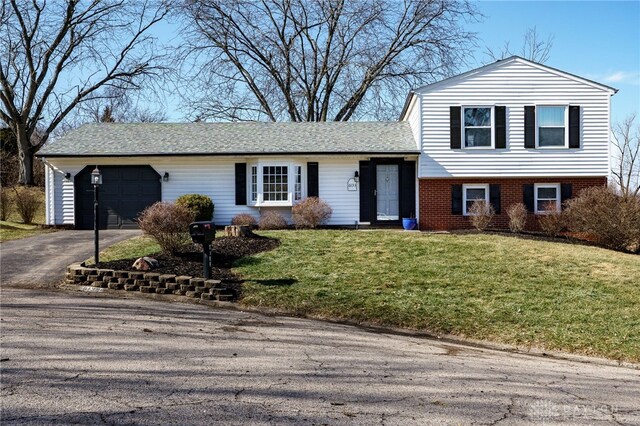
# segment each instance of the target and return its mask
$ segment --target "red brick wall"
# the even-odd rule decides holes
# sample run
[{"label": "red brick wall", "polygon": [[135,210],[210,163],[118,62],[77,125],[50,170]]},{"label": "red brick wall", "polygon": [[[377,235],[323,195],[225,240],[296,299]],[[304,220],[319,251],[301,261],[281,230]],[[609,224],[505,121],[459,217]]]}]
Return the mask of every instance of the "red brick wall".
[{"label": "red brick wall", "polygon": [[[486,184],[501,184],[501,213],[496,215],[491,223],[491,227],[508,229],[509,218],[506,212],[510,205],[523,202],[522,188],[524,184],[545,183],[572,183],[572,196],[577,196],[582,189],[593,186],[607,185],[607,177],[591,177],[587,178],[567,177],[548,177],[544,178],[475,178],[419,179],[419,224],[420,230],[445,230],[470,228],[471,225],[467,216],[451,214],[451,185],[479,183]],[[537,229],[537,223],[534,214],[530,214],[527,224],[528,229]]]}]

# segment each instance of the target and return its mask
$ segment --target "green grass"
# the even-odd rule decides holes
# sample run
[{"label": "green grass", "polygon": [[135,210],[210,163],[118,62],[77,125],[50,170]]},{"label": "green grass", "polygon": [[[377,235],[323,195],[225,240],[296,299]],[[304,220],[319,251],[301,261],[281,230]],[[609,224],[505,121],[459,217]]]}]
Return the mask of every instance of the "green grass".
[{"label": "green grass", "polygon": [[[371,323],[515,345],[521,348],[542,348],[640,363],[640,257],[594,247],[533,240],[492,234],[426,234],[391,231],[362,231],[323,230],[319,231],[273,231],[260,234],[281,239],[281,245],[276,250],[241,259],[234,270],[246,279],[242,305],[272,308],[288,314]],[[146,238],[139,238],[115,245],[100,258],[106,260],[141,256],[158,250],[158,246]]]},{"label": "green grass", "polygon": [[[24,224],[15,208],[15,203],[9,214],[6,221],[0,221],[0,242],[5,241],[19,239],[35,235],[55,231],[52,229],[42,228],[42,224],[45,222],[44,189],[40,188],[35,188],[32,190],[39,191],[38,195],[41,200],[41,206],[36,214],[33,224]],[[11,189],[3,188],[2,191],[8,191],[12,199],[16,196]]]},{"label": "green grass", "polygon": [[[115,244],[100,252],[100,262],[107,262],[116,260],[142,257],[160,251],[160,247],[152,238],[145,236],[138,236]],[[86,260],[87,264],[93,264],[94,260],[93,256]]]},{"label": "green grass", "polygon": [[640,257],[593,247],[523,239],[497,235],[455,234],[426,234],[383,231],[279,231],[262,234],[282,239],[282,244],[277,250],[241,260],[235,270],[247,280],[242,301],[244,305],[274,308],[293,314],[321,318],[343,319],[454,335],[527,347],[543,348],[638,362],[640,357]]}]

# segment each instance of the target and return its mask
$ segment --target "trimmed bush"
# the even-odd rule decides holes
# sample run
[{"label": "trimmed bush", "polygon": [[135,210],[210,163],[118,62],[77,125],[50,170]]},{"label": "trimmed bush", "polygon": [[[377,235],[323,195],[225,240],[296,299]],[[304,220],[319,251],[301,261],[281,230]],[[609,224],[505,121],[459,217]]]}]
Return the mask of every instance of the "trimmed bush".
[{"label": "trimmed bush", "polygon": [[320,225],[324,224],[328,221],[332,214],[332,209],[327,202],[317,197],[309,197],[304,200],[292,208],[292,222],[299,228],[316,228]]},{"label": "trimmed bush", "polygon": [[547,236],[555,237],[559,235],[565,226],[565,217],[562,211],[558,210],[555,202],[550,201],[545,204],[545,211],[546,213],[539,215],[538,220],[540,228]]},{"label": "trimmed bush", "polygon": [[255,227],[257,224],[257,220],[251,215],[246,213],[242,213],[237,215],[233,217],[231,223],[232,225],[241,226],[246,226]]},{"label": "trimmed bush", "polygon": [[582,190],[578,197],[569,200],[566,204],[567,223],[571,231],[589,234],[597,244],[610,249],[640,253],[640,198],[630,196],[625,198],[619,195],[612,189],[605,187],[593,187]]},{"label": "trimmed bush", "polygon": [[469,209],[468,212],[471,224],[479,231],[484,231],[489,225],[491,221],[495,215],[495,210],[491,204],[483,200],[476,200]]},{"label": "trimmed bush", "polygon": [[193,212],[186,207],[181,205],[164,202],[157,202],[144,210],[139,216],[137,220],[140,228],[144,233],[152,237],[160,246],[162,251],[166,254],[174,254],[192,241],[187,228],[194,218]]},{"label": "trimmed bush", "polygon": [[265,230],[270,230],[283,229],[287,227],[287,222],[283,215],[277,212],[273,211],[268,211],[262,214],[258,223],[260,229]]},{"label": "trimmed bush", "polygon": [[15,206],[17,211],[21,218],[23,223],[28,224],[32,224],[36,214],[41,206],[41,198],[40,193],[36,188],[22,187],[14,187],[15,197]]},{"label": "trimmed bush", "polygon": [[522,203],[517,203],[510,206],[507,212],[509,219],[509,227],[512,233],[520,233],[525,229],[527,217],[527,211],[526,206]]},{"label": "trimmed bush", "polygon": [[12,209],[14,203],[13,199],[7,189],[2,188],[0,191],[0,220],[5,221],[8,219]]},{"label": "trimmed bush", "polygon": [[193,212],[194,216],[194,221],[208,221],[212,220],[214,211],[214,204],[210,198],[206,196],[198,194],[186,194],[176,198],[175,204],[185,207]]}]

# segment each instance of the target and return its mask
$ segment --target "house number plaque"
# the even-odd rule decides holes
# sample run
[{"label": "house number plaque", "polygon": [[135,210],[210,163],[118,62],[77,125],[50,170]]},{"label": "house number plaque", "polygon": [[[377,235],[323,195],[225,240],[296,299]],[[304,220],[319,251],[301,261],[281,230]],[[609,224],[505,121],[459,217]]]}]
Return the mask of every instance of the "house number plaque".
[{"label": "house number plaque", "polygon": [[347,185],[347,190],[350,191],[356,191],[358,190],[358,186],[356,180],[353,178],[352,178],[348,180]]}]

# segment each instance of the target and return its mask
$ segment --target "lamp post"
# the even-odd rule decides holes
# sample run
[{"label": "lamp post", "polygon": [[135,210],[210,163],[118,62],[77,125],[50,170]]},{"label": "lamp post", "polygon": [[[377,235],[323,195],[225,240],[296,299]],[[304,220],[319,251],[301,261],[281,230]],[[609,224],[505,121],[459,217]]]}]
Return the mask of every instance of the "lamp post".
[{"label": "lamp post", "polygon": [[97,166],[92,172],[91,175],[91,182],[94,187],[94,250],[95,248],[94,255],[95,263],[96,267],[99,267],[99,187],[102,183],[102,176]]}]

